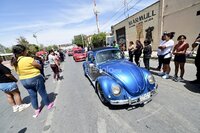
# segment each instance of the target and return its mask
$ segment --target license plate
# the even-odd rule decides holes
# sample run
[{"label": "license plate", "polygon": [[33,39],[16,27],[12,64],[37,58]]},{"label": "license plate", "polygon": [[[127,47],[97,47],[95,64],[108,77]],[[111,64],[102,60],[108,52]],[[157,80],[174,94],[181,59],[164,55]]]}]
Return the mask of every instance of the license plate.
[{"label": "license plate", "polygon": [[144,101],[150,98],[150,92],[149,92],[145,94],[141,96],[140,97],[140,101]]}]

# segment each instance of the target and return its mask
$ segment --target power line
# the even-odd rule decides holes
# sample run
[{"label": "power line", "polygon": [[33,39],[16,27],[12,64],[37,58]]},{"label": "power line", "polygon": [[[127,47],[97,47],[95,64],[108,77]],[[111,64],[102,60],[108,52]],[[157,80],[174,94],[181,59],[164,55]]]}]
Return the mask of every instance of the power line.
[{"label": "power line", "polygon": [[[125,12],[126,13],[132,9],[139,3],[143,0],[139,0]],[[118,19],[124,15],[124,12],[123,14],[122,14],[116,19],[114,21],[118,20]]]},{"label": "power line", "polygon": [[[106,25],[114,20],[111,19],[113,18],[117,15],[119,11],[126,8],[126,6],[124,6],[118,10],[107,22],[106,20],[106,24],[105,22],[102,27],[103,27],[105,27],[101,29],[104,30],[106,28],[105,25],[106,27]],[[132,9],[134,9],[138,11],[140,10],[136,8],[133,8],[140,2],[142,1],[140,0],[139,0],[132,6],[130,6],[132,7],[123,12],[123,14],[122,14],[116,19],[114,21],[118,20],[119,18]],[[127,5],[131,3],[133,0],[132,0],[128,2]]]},{"label": "power line", "polygon": [[[119,8],[118,9],[113,16],[104,23],[103,26],[107,23],[114,17],[118,14],[118,12],[122,10],[124,8],[125,8],[123,4],[123,7]],[[133,0],[131,0],[131,1],[132,1]]]}]

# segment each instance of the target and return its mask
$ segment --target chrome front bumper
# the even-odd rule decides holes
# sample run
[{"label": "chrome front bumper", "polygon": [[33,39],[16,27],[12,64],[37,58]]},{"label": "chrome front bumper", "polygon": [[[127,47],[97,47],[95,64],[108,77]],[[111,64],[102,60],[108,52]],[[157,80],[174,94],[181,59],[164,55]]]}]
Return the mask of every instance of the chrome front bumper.
[{"label": "chrome front bumper", "polygon": [[155,89],[150,92],[150,97],[148,99],[141,101],[140,100],[140,96],[136,97],[123,100],[110,100],[110,104],[113,105],[123,105],[127,104],[132,105],[140,104],[149,102],[151,99],[152,101],[152,99],[157,93],[157,84],[155,88]]}]

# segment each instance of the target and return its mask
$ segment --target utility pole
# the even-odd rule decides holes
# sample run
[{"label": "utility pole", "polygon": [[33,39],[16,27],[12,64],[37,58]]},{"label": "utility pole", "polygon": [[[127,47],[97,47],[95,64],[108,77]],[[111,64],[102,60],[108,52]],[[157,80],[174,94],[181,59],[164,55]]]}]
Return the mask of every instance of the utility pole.
[{"label": "utility pole", "polygon": [[85,45],[83,38],[83,34],[81,34],[81,36],[83,47],[84,48],[85,47],[84,43]]},{"label": "utility pole", "polygon": [[127,0],[124,0],[124,13],[125,19],[129,17],[129,15],[126,15],[128,10],[128,4]]},{"label": "utility pole", "polygon": [[98,17],[98,13],[100,12],[97,11],[96,4],[96,0],[94,0],[94,13],[96,18],[96,22],[98,34],[100,33],[99,26]]}]

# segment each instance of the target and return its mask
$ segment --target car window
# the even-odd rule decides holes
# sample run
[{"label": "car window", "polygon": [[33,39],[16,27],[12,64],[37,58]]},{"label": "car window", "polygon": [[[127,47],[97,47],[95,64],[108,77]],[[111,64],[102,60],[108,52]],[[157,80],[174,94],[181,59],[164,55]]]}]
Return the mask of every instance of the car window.
[{"label": "car window", "polygon": [[96,59],[97,63],[101,63],[111,60],[115,60],[122,59],[122,56],[120,51],[118,50],[109,50],[100,52],[96,55]]},{"label": "car window", "polygon": [[92,53],[88,53],[88,56],[87,61],[92,62],[93,57],[94,58]]}]

